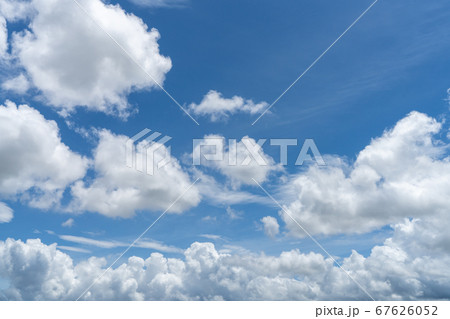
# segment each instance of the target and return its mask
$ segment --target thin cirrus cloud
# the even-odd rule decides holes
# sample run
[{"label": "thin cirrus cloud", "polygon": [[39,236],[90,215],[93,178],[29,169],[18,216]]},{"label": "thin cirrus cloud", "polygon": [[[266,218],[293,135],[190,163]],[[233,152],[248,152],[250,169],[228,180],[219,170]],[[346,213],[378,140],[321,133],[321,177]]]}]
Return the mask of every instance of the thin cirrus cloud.
[{"label": "thin cirrus cloud", "polygon": [[[25,9],[22,16],[15,16],[11,12],[16,4],[8,2],[0,7],[8,22],[20,19],[30,19],[29,29],[14,34],[10,42],[12,56],[18,63],[17,67],[25,70],[33,87],[37,88],[45,102],[54,107],[63,115],[69,115],[79,106],[95,111],[99,111],[124,117],[128,116],[131,111],[127,99],[129,93],[137,90],[158,88],[158,84],[163,85],[164,80],[172,65],[170,58],[160,55],[158,41],[160,34],[155,28],[150,29],[138,16],[126,13],[119,5],[108,5],[99,0],[79,0],[80,5],[89,13],[84,13],[72,0],[55,1],[33,0],[28,3],[32,10],[32,14]],[[140,66],[136,65],[118,45],[107,34],[112,36],[132,57]],[[0,35],[0,49],[5,46],[4,37]],[[12,79],[5,79],[7,88]],[[6,26],[0,22],[1,32]]]},{"label": "thin cirrus cloud", "polygon": [[226,98],[219,92],[211,89],[203,98],[199,104],[193,103],[189,104],[189,109],[193,114],[201,116],[208,117],[212,122],[225,121],[232,115],[239,113],[247,113],[253,115],[261,112],[268,107],[268,102],[262,102],[256,103],[249,99],[245,99],[239,96],[234,96],[230,98]]},{"label": "thin cirrus cloud", "polygon": [[[98,240],[79,236],[67,235],[59,235],[59,238],[66,241],[74,243],[102,248],[109,249],[121,247],[127,247],[131,244],[118,241],[112,241]],[[164,245],[164,244],[154,241],[138,240],[133,247],[157,250],[158,251],[169,253],[181,253],[184,251],[181,249],[176,247]]]},{"label": "thin cirrus cloud", "polygon": [[131,2],[139,6],[153,8],[181,8],[186,6],[189,2],[189,0],[128,0]]}]

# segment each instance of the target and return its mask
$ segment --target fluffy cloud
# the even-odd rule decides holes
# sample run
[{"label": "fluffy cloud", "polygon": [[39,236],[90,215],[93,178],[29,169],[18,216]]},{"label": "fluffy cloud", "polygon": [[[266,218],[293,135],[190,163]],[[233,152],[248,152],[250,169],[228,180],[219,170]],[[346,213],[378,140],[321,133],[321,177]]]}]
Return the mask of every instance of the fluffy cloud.
[{"label": "fluffy cloud", "polygon": [[209,116],[210,120],[214,122],[227,119],[229,116],[239,112],[253,114],[261,112],[269,105],[265,102],[255,103],[251,100],[246,100],[242,97],[236,96],[228,99],[223,97],[221,93],[211,89],[203,98],[200,104],[190,103],[189,108],[194,114],[202,116]]},{"label": "fluffy cloud", "polygon": [[[160,34],[156,29],[149,29],[141,19],[124,11],[119,5],[108,5],[99,0],[78,0],[90,16],[101,26],[102,30],[71,0],[33,0],[30,4],[33,10],[29,29],[14,35],[12,42],[13,51],[22,67],[26,70],[34,86],[39,89],[47,102],[56,107],[64,114],[72,112],[75,106],[83,106],[91,110],[113,113],[126,116],[129,111],[126,95],[132,91],[157,87],[157,83],[144,73],[146,72],[162,85],[166,74],[171,68],[171,59],[160,55],[158,41]],[[131,60],[105,32],[111,35],[133,58],[145,71],[136,65]]]},{"label": "fluffy cloud", "polygon": [[[267,180],[270,173],[281,170],[281,166],[276,164],[272,157],[264,153],[263,149],[254,139],[247,136],[243,137],[240,141],[235,141],[233,145],[228,144],[224,137],[217,135],[208,135],[193,149],[194,163],[199,164],[216,169],[228,178],[230,183],[234,188],[238,188],[241,184],[248,185],[254,185],[253,179],[261,183]],[[215,154],[223,154],[215,159]]]},{"label": "fluffy cloud", "polygon": [[[181,195],[191,186],[191,181],[188,175],[184,172],[176,159],[172,157],[169,163],[158,170],[152,175],[148,175],[126,165],[125,147],[128,137],[121,135],[116,135],[104,129],[99,134],[99,143],[94,152],[94,166],[97,177],[89,184],[79,181],[72,188],[72,194],[74,198],[71,209],[76,210],[97,212],[110,217],[132,217],[136,211],[143,210],[165,210]],[[194,186],[171,207],[168,212],[178,213],[197,205],[200,200],[198,189]],[[161,145],[160,152],[155,152],[155,163],[159,162],[167,151],[165,146]],[[138,150],[141,144],[137,144]]]},{"label": "fluffy cloud", "polygon": [[13,212],[13,210],[4,203],[2,202],[0,202],[0,223],[7,223],[11,221],[14,215]]},{"label": "fluffy cloud", "polygon": [[[107,272],[82,299],[91,300],[337,300],[366,300],[370,298],[330,259],[316,253],[303,253],[297,250],[283,252],[278,256],[268,256],[249,253],[235,254],[218,251],[212,243],[196,243],[185,249],[184,258],[167,258],[159,253],[153,253],[146,259],[131,256],[127,262]],[[354,251],[340,263],[376,300],[414,300],[450,298],[450,276],[447,270],[450,259],[448,249],[448,235],[429,236],[439,224],[433,221],[407,220],[394,226],[394,233],[383,245],[374,247],[367,258]],[[92,257],[75,265],[69,256],[57,250],[56,244],[46,246],[38,240],[18,241],[10,239],[0,243],[0,276],[8,280],[10,286],[2,292],[7,299],[74,300],[102,273],[108,265],[105,259]]]},{"label": "fluffy cloud", "polygon": [[275,238],[276,234],[277,236],[279,232],[279,225],[277,219],[271,216],[266,216],[261,219],[261,221],[263,224],[263,226],[265,234],[271,238]]},{"label": "fluffy cloud", "polygon": [[[295,198],[286,208],[309,232],[316,234],[361,233],[392,223],[396,223],[407,217],[420,218],[426,216],[445,216],[450,206],[450,161],[447,142],[434,138],[440,132],[442,124],[422,113],[412,112],[380,137],[375,139],[363,150],[359,153],[354,164],[347,164],[344,160],[337,158],[327,160],[328,167],[313,166],[293,178],[283,190],[294,194]],[[305,236],[302,231],[285,213],[279,212],[293,235]]]},{"label": "fluffy cloud", "polygon": [[0,196],[9,197],[21,194],[22,198],[28,201],[34,206],[46,208],[59,201],[65,188],[72,183],[84,176],[88,165],[88,161],[70,150],[61,140],[57,124],[53,121],[46,120],[38,111],[26,105],[18,106],[8,100],[4,105],[0,105],[0,160],[2,164],[0,168]]}]

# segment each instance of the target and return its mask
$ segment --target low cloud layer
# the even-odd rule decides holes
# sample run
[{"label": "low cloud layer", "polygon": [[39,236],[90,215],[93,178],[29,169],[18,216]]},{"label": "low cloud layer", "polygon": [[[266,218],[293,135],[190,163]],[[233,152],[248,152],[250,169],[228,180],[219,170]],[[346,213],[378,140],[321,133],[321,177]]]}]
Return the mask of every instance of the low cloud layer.
[{"label": "low cloud layer", "polygon": [[[340,269],[330,260],[317,253],[303,253],[297,250],[287,251],[275,257],[256,254],[241,255],[219,252],[212,243],[202,243],[194,242],[184,253],[184,258],[167,258],[159,253],[153,253],[146,259],[131,256],[127,262],[108,272],[83,296],[83,300],[312,300],[369,300],[368,296]],[[367,258],[355,251],[348,257],[341,261],[341,265],[377,300],[405,300],[450,298],[450,276],[447,270],[450,259],[447,254],[442,254],[442,245],[435,245],[440,239],[428,238],[429,242],[421,242],[434,228],[437,223],[407,220],[394,226],[394,235],[381,246],[375,246]],[[3,298],[10,300],[74,300],[109,266],[105,259],[93,257],[75,264],[69,256],[58,250],[56,244],[46,245],[37,239],[25,242],[9,239],[0,243],[0,276],[8,281],[9,287],[2,291]]]}]

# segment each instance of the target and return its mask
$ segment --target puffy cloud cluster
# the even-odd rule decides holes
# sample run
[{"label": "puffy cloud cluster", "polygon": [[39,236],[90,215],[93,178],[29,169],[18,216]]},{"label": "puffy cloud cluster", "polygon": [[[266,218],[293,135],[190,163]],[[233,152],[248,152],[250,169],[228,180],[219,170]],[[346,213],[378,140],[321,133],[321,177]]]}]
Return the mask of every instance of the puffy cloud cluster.
[{"label": "puffy cloud cluster", "polygon": [[88,164],[88,160],[73,152],[60,140],[58,125],[54,121],[46,120],[37,110],[25,105],[17,105],[12,102],[8,101],[4,105],[0,105],[0,164],[0,196],[10,198],[19,195],[34,206],[42,208],[47,208],[58,202],[65,188],[80,178],[84,177]]},{"label": "puffy cloud cluster", "polygon": [[200,104],[190,103],[189,108],[194,114],[202,116],[207,116],[214,122],[222,120],[226,120],[229,116],[239,112],[253,114],[261,112],[269,105],[265,102],[255,103],[251,100],[246,100],[239,96],[234,96],[231,98],[224,98],[221,93],[211,89],[203,98]]},{"label": "puffy cloud cluster", "polygon": [[[412,112],[396,124],[394,128],[385,131],[381,137],[375,139],[359,153],[354,164],[348,164],[340,158],[327,159],[328,167],[313,166],[293,178],[283,189],[296,197],[287,207],[290,213],[310,232],[314,234],[361,233],[392,223],[396,223],[407,217],[420,218],[435,218],[448,219],[450,203],[450,159],[448,155],[448,145],[445,141],[434,138],[441,130],[442,124],[422,113]],[[302,231],[285,213],[279,212],[292,234],[304,236]]]},{"label": "puffy cloud cluster", "polygon": [[[80,5],[86,10],[87,14],[71,0],[33,0],[29,2],[11,1],[2,2],[0,9],[7,21],[27,16],[30,20],[29,29],[14,34],[11,41],[12,51],[19,64],[18,67],[25,69],[32,83],[42,94],[46,102],[56,107],[64,114],[71,113],[76,106],[83,106],[91,110],[117,114],[125,116],[130,112],[126,96],[131,91],[158,87],[155,81],[162,85],[166,74],[171,68],[171,60],[159,53],[158,40],[161,34],[155,29],[148,29],[147,25],[139,18],[126,12],[118,5],[105,4],[99,0],[79,0]],[[4,36],[0,35],[0,50],[4,47]],[[4,21],[0,20],[0,32],[4,29]],[[143,68],[145,72],[131,60],[128,54]],[[117,41],[123,49],[118,46],[110,37]],[[149,77],[146,72],[154,78]]]},{"label": "puffy cloud cluster", "polygon": [[[297,250],[284,252],[277,256],[232,254],[218,251],[212,243],[202,243],[194,242],[184,253],[184,258],[167,258],[159,253],[152,253],[149,258],[130,257],[127,262],[107,272],[82,298],[86,300],[312,300],[325,300],[366,300],[370,298],[330,259],[316,253],[302,253]],[[435,224],[427,224],[419,220],[407,221],[394,226],[394,235],[381,246],[375,246],[367,258],[354,251],[340,263],[375,299],[390,300],[441,299],[450,298],[450,275],[447,270],[450,257],[441,250],[444,246],[434,245],[443,238],[431,238],[428,243],[420,241],[434,231]],[[7,279],[10,286],[3,291],[4,298],[18,300],[75,300],[101,274],[108,265],[105,259],[92,257],[75,265],[69,256],[59,251],[57,245],[45,245],[37,239],[25,242],[9,239],[0,243],[0,277]]]},{"label": "puffy cloud cluster", "polygon": [[[71,209],[77,211],[87,211],[96,212],[111,217],[132,217],[136,211],[145,210],[165,210],[190,187],[192,182],[188,174],[184,172],[176,159],[171,157],[170,162],[150,175],[139,171],[126,165],[126,145],[128,137],[121,135],[116,135],[107,130],[99,131],[99,142],[97,147],[94,151],[94,167],[96,175],[95,179],[90,183],[79,181],[72,187],[71,191],[74,198]],[[170,208],[168,212],[178,213],[197,205],[201,199],[195,184]],[[165,146],[161,145],[160,151],[155,153],[155,164],[161,161],[168,152]],[[140,149],[140,142],[136,148]]]}]

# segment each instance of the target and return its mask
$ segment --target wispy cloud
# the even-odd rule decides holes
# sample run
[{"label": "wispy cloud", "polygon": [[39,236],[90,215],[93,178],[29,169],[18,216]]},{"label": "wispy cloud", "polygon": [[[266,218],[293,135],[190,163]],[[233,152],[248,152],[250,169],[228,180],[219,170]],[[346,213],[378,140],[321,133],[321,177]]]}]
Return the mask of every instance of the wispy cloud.
[{"label": "wispy cloud", "polygon": [[[93,246],[101,248],[109,249],[121,247],[128,247],[129,243],[122,242],[118,241],[98,240],[79,236],[67,235],[59,235],[58,237],[63,240],[71,242],[89,246]],[[163,252],[170,253],[182,253],[183,251],[182,249],[172,246],[168,246],[156,241],[150,241],[140,240],[133,246],[138,248],[151,249]]]},{"label": "wispy cloud", "polygon": [[189,2],[189,0],[128,0],[131,2],[139,6],[153,8],[162,8],[160,7],[166,8],[170,7],[171,8],[181,8],[186,6]]},{"label": "wispy cloud", "polygon": [[89,250],[77,247],[67,246],[59,246],[58,244],[57,248],[63,250],[75,252],[84,253],[91,253],[91,251]]},{"label": "wispy cloud", "polygon": [[219,235],[209,234],[203,234],[199,236],[201,237],[213,240],[220,240],[224,239]]}]

